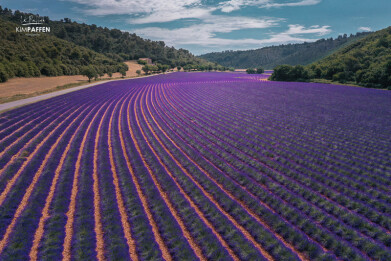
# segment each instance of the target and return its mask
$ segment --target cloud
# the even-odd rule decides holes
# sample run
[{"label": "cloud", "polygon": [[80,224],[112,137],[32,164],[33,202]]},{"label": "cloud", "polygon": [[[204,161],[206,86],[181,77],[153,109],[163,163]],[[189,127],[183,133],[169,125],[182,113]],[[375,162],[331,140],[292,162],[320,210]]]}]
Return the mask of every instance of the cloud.
[{"label": "cloud", "polygon": [[371,27],[359,27],[358,30],[361,31],[369,31],[367,32],[372,31]]},{"label": "cloud", "polygon": [[261,6],[266,4],[270,2],[270,0],[231,0],[229,1],[220,3],[220,8],[222,12],[224,12],[228,13],[233,11],[238,10],[243,6]]},{"label": "cloud", "polygon": [[303,27],[305,26],[299,25],[289,25],[289,27],[288,31],[284,32],[283,34],[293,35],[310,34],[315,34],[319,36],[322,36],[327,34],[331,32],[330,26],[324,26],[320,27],[319,25],[315,25],[308,28]]},{"label": "cloud", "polygon": [[168,22],[187,18],[204,19],[202,18],[207,17],[216,9],[212,8],[200,8],[194,7],[196,8],[187,8],[189,9],[184,8],[179,12],[174,12],[171,10],[160,10],[157,12],[153,13],[150,15],[139,18],[132,18],[128,20],[129,23],[134,24],[145,24],[149,23]]},{"label": "cloud", "polygon": [[138,15],[143,14],[141,15],[163,12],[167,12],[176,13],[181,12],[187,9],[201,6],[201,0],[166,0],[163,5],[161,0],[147,0],[149,1],[141,0],[67,0],[79,4],[87,6],[89,8],[81,10],[88,15],[102,16],[107,15],[124,15],[122,14]]},{"label": "cloud", "polygon": [[220,7],[222,12],[224,12],[228,13],[233,11],[238,10],[243,6],[254,6],[260,8],[271,8],[275,7],[296,6],[302,6],[315,5],[321,2],[321,0],[303,0],[299,1],[287,2],[282,3],[271,0],[231,0],[229,1],[220,3]]},{"label": "cloud", "polygon": [[136,30],[135,33],[147,38],[164,41],[169,45],[181,46],[192,45],[196,45],[210,48],[231,49],[235,47],[240,49],[247,48],[247,49],[264,47],[267,44],[277,44],[301,42],[310,42],[318,40],[304,35],[315,35],[320,36],[331,32],[328,26],[319,26],[317,25],[306,28],[300,25],[289,25],[288,30],[280,33],[270,33],[267,38],[263,39],[245,38],[247,39],[227,39],[215,36],[218,33],[227,33],[244,28],[268,28],[277,25],[280,20],[266,19],[252,19],[240,17],[211,17],[209,23],[176,29],[170,29],[155,27],[149,27]]},{"label": "cloud", "polygon": [[273,0],[237,0],[219,1],[213,5],[206,5],[204,0],[165,0],[163,5],[161,0],[82,0],[66,0],[73,2],[89,7],[80,11],[88,15],[98,16],[111,15],[121,15],[125,14],[141,16],[140,18],[135,20],[136,23],[163,22],[172,21],[183,18],[198,18],[201,16],[219,9],[223,12],[227,13],[240,9],[245,6],[252,6],[260,8],[266,8],[290,6],[301,6],[314,5],[320,3],[322,0],[292,0],[289,2],[284,2]]},{"label": "cloud", "polygon": [[[219,37],[219,34],[232,32],[245,29],[265,29],[279,26],[285,19],[268,17],[254,18],[242,16],[223,15],[215,12],[220,10],[226,14],[246,6],[251,6],[259,8],[276,8],[286,6],[302,6],[318,4],[321,0],[272,0],[227,0],[207,5],[205,0],[165,0],[163,5],[161,0],[67,0],[89,7],[80,11],[88,15],[100,16],[111,15],[130,15],[126,21],[131,24],[143,25],[144,28],[137,29],[131,32],[150,39],[165,41],[167,45],[177,46],[185,46],[196,45],[208,48],[214,47],[228,49],[258,48],[268,44],[274,44],[316,41],[311,37],[324,35],[330,32],[329,26],[316,26],[305,27],[301,25],[290,25],[286,31],[279,33],[271,33],[263,35],[264,40],[259,37],[250,36],[243,39],[228,39]],[[176,21],[181,19],[193,19],[193,25],[184,27],[183,23],[177,22],[182,28],[171,29],[167,28],[148,26],[148,24]]]},{"label": "cloud", "polygon": [[303,0],[301,1],[296,2],[282,3],[269,3],[265,5],[265,7],[270,8],[270,7],[274,7],[295,6],[302,6],[315,5],[320,3],[322,1],[320,0]]},{"label": "cloud", "polygon": [[[256,29],[262,29],[277,26],[282,19],[270,18],[260,19],[241,17],[231,17],[223,16],[209,15],[204,17],[201,24],[196,24],[188,27],[175,29],[169,29],[157,27],[149,27],[135,30],[134,32],[142,36],[157,39],[162,39],[169,44],[189,44],[212,45],[218,45],[226,43],[243,41],[241,40],[232,40],[216,38],[216,33],[227,33],[238,30],[251,28]],[[220,42],[222,39],[224,43]]]}]

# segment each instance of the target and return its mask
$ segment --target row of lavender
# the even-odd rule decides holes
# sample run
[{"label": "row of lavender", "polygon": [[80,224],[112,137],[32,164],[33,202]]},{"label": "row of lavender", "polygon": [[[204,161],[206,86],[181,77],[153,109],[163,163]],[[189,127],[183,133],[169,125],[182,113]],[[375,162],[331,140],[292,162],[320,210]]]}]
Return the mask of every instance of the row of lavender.
[{"label": "row of lavender", "polygon": [[358,88],[328,85],[266,82],[264,76],[247,77],[243,74],[225,73],[177,73],[136,80],[114,82],[62,96],[4,113],[0,117],[0,258],[5,259],[67,259],[200,260],[335,260],[391,259],[391,206],[390,121],[390,96],[385,92]]},{"label": "row of lavender", "polygon": [[[223,159],[224,162],[231,162],[235,163],[240,160],[244,163],[249,163],[249,167],[255,166],[259,168],[254,170],[254,180],[259,179],[265,184],[264,177],[256,177],[261,173],[266,173],[274,176],[276,181],[285,186],[280,191],[286,195],[287,189],[291,187],[291,191],[296,192],[290,200],[297,201],[295,197],[299,194],[303,195],[307,202],[302,202],[301,205],[296,205],[301,208],[305,208],[305,211],[315,217],[314,223],[317,224],[317,220],[321,220],[329,229],[334,230],[336,235],[344,236],[348,239],[347,243],[352,242],[356,248],[362,248],[361,254],[366,254],[367,249],[371,249],[372,253],[374,251],[380,256],[374,256],[376,259],[382,257],[382,253],[388,253],[390,244],[389,239],[389,223],[384,216],[388,216],[386,209],[388,204],[383,204],[379,212],[375,209],[371,212],[367,208],[373,208],[372,204],[366,204],[364,200],[363,206],[360,210],[369,215],[366,217],[359,212],[351,211],[339,203],[345,203],[345,200],[340,200],[341,194],[337,194],[334,199],[327,196],[333,193],[328,190],[334,190],[330,185],[330,178],[327,182],[324,187],[319,186],[319,182],[326,178],[324,175],[317,175],[320,179],[307,185],[306,182],[312,182],[311,176],[319,173],[311,173],[309,168],[302,168],[302,165],[307,163],[305,161],[298,164],[292,165],[291,169],[287,168],[289,165],[283,168],[275,163],[280,162],[286,163],[287,159],[282,158],[285,151],[281,150],[274,150],[273,145],[267,150],[266,143],[261,147],[260,139],[256,142],[251,142],[246,144],[237,142],[239,140],[247,140],[254,136],[248,136],[249,132],[254,124],[254,121],[251,121],[251,125],[246,126],[245,133],[241,133],[246,122],[241,122],[242,117],[227,118],[222,120],[223,115],[220,111],[211,113],[218,116],[218,118],[210,116],[210,123],[201,121],[203,117],[211,114],[207,107],[203,104],[197,107],[201,100],[199,97],[195,98],[193,104],[189,102],[189,97],[181,97],[175,100],[182,112],[187,105],[191,111],[188,117],[184,122],[189,122],[188,128],[197,123],[193,130],[199,133],[202,126],[200,123],[206,124],[206,129],[212,134],[209,140],[204,139],[208,134],[202,134],[201,138],[194,143],[205,141],[205,145],[211,147],[210,144],[213,143],[216,145],[216,154],[222,151],[228,152]],[[210,106],[214,111],[216,107],[220,109],[223,105],[216,106],[216,99],[211,92],[203,96],[211,99]],[[228,131],[223,127],[217,132],[215,130],[219,128],[218,123],[221,120],[221,124],[232,125],[237,125],[235,131]],[[312,205],[319,206],[328,211],[322,211],[327,215],[324,217],[320,217],[320,212],[316,213],[317,208],[308,208]],[[220,141],[224,142],[225,140],[223,135],[224,131],[233,137],[229,142],[218,144]],[[386,170],[383,174],[389,174],[389,162],[384,161],[384,166],[378,165]],[[226,111],[227,115],[238,114],[235,110],[230,109]],[[251,149],[255,146],[262,148],[251,155]],[[346,223],[346,233],[341,233],[341,224]],[[342,199],[351,200],[358,204],[360,202],[354,199],[354,193],[352,198],[346,197]],[[189,144],[195,138],[194,133],[190,133]],[[296,146],[301,145],[296,143],[293,148],[294,156],[297,152]],[[223,103],[227,104],[227,95],[224,95]],[[345,186],[345,181],[341,184],[337,184],[337,188]],[[274,137],[282,137],[286,135],[285,133],[281,135],[277,133]],[[287,218],[292,218],[290,212],[286,211]],[[325,240],[325,235],[318,236],[320,240]],[[200,120],[195,120],[193,116],[198,114]],[[358,193],[365,193],[368,186]],[[301,218],[301,221],[308,219],[308,215]],[[243,165],[239,164],[237,169],[243,169]],[[261,139],[264,143],[266,137],[262,135]],[[307,228],[310,233],[314,233],[312,229]],[[251,169],[246,169],[246,173],[250,173]],[[311,201],[319,204],[312,204],[308,206]],[[380,243],[381,247],[377,248],[376,244]],[[177,91],[181,93],[187,93],[182,90]],[[237,97],[238,93],[234,93],[233,97]],[[285,149],[289,149],[293,145],[289,145]],[[238,143],[236,152],[233,150]],[[315,193],[314,188],[321,193]],[[387,198],[389,195],[380,194]],[[171,94],[166,97],[175,97]],[[322,173],[328,172],[326,168]],[[212,93],[217,93],[215,88]],[[271,184],[267,186],[274,186],[276,184]],[[325,220],[325,217],[333,218]],[[359,233],[355,234],[355,228]],[[376,240],[370,240],[372,236]],[[385,177],[379,176],[380,180]],[[240,104],[240,102],[235,102],[234,104]],[[236,158],[230,157],[234,154]],[[211,158],[216,158],[214,154]],[[278,172],[278,177],[274,172]],[[324,208],[323,204],[328,204]],[[354,205],[354,207],[359,207],[359,205]],[[343,222],[338,222],[341,218]],[[337,241],[341,238],[337,236]],[[256,135],[257,131],[252,134]],[[276,188],[270,187],[271,190]],[[369,220],[368,217],[372,219],[373,221]],[[277,151],[278,155],[274,155]],[[250,182],[250,186],[254,186]],[[366,242],[369,238],[370,242]],[[235,84],[236,88],[239,85]],[[268,123],[263,121],[261,123]],[[271,143],[276,142],[272,140]],[[299,186],[300,190],[296,187]],[[325,150],[323,153],[327,153]],[[245,156],[242,154],[248,154]],[[295,171],[296,169],[301,171]],[[298,193],[294,190],[298,190]],[[373,205],[376,207],[376,203]],[[283,214],[285,211],[281,211]],[[207,86],[205,88],[209,89]]]}]

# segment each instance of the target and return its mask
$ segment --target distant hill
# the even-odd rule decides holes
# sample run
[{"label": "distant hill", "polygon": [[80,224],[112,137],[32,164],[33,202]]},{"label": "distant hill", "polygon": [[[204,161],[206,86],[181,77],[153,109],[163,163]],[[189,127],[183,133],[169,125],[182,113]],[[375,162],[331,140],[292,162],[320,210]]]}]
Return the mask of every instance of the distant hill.
[{"label": "distant hill", "polygon": [[121,62],[146,57],[151,58],[153,62],[168,65],[173,68],[179,66],[194,69],[201,68],[222,69],[222,67],[197,57],[192,54],[187,50],[165,46],[164,41],[156,41],[146,40],[136,35],[118,30],[99,27],[95,25],[80,24],[67,18],[59,21],[52,21],[47,17],[43,17],[46,26],[50,27],[50,33],[43,34],[38,37],[30,37],[22,33],[15,33],[15,27],[20,25],[21,16],[26,17],[33,14],[14,11],[0,6],[0,28],[1,32],[0,45],[0,82],[13,77],[28,77],[44,75],[51,76],[80,74],[81,69],[87,65],[91,65],[96,71],[105,73],[109,71],[116,72],[121,68],[126,66]]},{"label": "distant hill", "polygon": [[338,49],[362,38],[369,34],[365,32],[354,35],[347,36],[346,34],[335,39],[331,38],[327,39],[321,39],[315,42],[310,43],[290,44],[276,46],[266,47],[259,49],[243,51],[228,51],[210,53],[198,56],[209,61],[218,63],[224,66],[239,68],[249,68],[262,67],[266,69],[273,69],[275,66],[283,64],[296,65],[307,65],[328,55]]},{"label": "distant hill", "polygon": [[305,67],[291,66],[282,66],[276,67],[274,73],[271,78],[274,80],[284,80],[293,81],[313,79],[323,79],[343,83],[354,83],[362,86],[378,88],[386,88],[391,89],[391,26],[387,28],[373,33],[358,41],[352,43],[327,57]]}]

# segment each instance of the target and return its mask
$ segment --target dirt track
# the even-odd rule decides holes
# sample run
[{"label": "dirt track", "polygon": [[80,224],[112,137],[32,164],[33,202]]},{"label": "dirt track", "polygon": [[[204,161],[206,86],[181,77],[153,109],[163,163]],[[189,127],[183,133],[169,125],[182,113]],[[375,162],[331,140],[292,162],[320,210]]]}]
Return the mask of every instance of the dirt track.
[{"label": "dirt track", "polygon": [[[80,75],[76,75],[72,76],[67,76],[45,77],[23,78],[15,78],[11,79],[4,83],[0,83],[0,98],[6,98],[11,97],[17,95],[29,95],[37,93],[40,93],[54,89],[58,86],[62,86],[67,84],[76,83],[81,83],[87,81],[87,77]],[[141,70],[142,66],[135,61],[124,62],[129,66],[126,76],[129,77],[137,76],[136,70]],[[120,73],[114,73],[112,78],[119,78],[121,77]],[[103,78],[108,78],[107,74]]]},{"label": "dirt track", "polygon": [[[47,99],[53,97],[71,92],[90,87],[95,85],[102,84],[106,82],[107,82],[111,81],[109,80],[105,81],[99,81],[92,83],[84,85],[57,91],[52,92],[41,95],[39,95],[32,97],[18,100],[6,103],[0,104],[0,113],[7,110],[22,106],[39,101]],[[142,77],[151,77],[156,75],[157,74],[153,75],[147,75]],[[128,79],[124,78],[126,79],[115,79],[118,80],[132,80],[128,78]]]},{"label": "dirt track", "polygon": [[106,82],[107,81],[100,81],[95,83],[94,83],[77,87],[66,89],[59,91],[49,93],[24,99],[22,99],[6,103],[0,104],[0,113],[5,110],[11,109],[17,107],[36,102],[42,100],[46,99],[60,95],[70,92],[71,92],[85,88]]}]

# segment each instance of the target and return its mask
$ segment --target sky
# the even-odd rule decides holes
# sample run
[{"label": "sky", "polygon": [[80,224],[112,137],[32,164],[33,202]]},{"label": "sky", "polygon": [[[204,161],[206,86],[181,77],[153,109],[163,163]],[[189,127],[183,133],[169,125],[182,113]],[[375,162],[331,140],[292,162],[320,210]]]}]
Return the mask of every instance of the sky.
[{"label": "sky", "polygon": [[391,26],[391,0],[239,0],[92,0],[0,0],[0,5],[15,10],[34,13],[56,20],[62,19],[66,17],[81,23],[94,24],[104,27],[115,28],[133,33],[147,39],[163,41],[169,46],[187,49],[196,55],[227,50],[240,50],[255,49],[267,46],[291,43],[311,42],[323,38],[337,37],[342,34],[349,34],[358,32],[379,30]]}]

